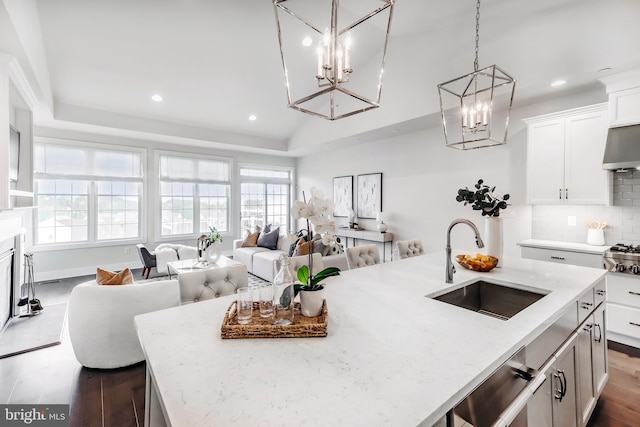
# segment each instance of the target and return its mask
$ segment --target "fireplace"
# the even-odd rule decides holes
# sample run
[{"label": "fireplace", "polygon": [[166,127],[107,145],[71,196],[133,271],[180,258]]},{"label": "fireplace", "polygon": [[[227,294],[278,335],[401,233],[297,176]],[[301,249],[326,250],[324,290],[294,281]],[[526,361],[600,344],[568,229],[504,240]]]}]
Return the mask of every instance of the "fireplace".
[{"label": "fireplace", "polygon": [[0,331],[11,318],[19,314],[19,308],[17,304],[21,295],[21,279],[24,233],[24,229],[21,228],[22,222],[22,217],[7,219],[0,217],[0,251]]}]

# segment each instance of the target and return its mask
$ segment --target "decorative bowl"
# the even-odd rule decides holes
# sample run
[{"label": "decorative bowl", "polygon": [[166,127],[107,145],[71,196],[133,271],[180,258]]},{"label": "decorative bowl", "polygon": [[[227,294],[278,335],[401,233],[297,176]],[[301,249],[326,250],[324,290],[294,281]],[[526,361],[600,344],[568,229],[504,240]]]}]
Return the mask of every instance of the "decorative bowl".
[{"label": "decorative bowl", "polygon": [[482,255],[478,254],[476,257],[468,258],[470,256],[461,254],[462,255],[456,255],[456,260],[458,264],[465,268],[470,270],[482,272],[486,272],[490,271],[496,267],[498,263],[498,258],[488,255]]}]

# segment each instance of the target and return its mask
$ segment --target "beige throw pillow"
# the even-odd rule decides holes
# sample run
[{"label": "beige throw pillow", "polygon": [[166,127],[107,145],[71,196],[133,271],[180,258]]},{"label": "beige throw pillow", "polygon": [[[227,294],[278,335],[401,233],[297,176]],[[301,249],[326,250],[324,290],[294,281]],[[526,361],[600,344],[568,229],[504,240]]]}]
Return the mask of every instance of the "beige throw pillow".
[{"label": "beige throw pillow", "polygon": [[96,281],[98,285],[121,285],[132,284],[134,283],[133,276],[129,268],[126,268],[119,273],[117,273],[97,268]]}]

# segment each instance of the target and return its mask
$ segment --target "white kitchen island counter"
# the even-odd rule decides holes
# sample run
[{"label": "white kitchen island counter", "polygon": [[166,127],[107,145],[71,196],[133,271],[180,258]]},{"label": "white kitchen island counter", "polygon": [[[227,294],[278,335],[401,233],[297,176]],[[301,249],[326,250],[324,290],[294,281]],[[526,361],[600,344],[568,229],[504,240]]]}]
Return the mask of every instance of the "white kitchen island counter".
[{"label": "white kitchen island counter", "polygon": [[[155,425],[154,413],[172,426],[228,426],[235,425],[270,426],[399,426],[432,425],[520,348],[533,340],[605,275],[603,270],[514,258],[504,258],[504,267],[485,273],[475,273],[458,266],[452,286],[444,283],[444,253],[436,253],[345,272],[325,282],[329,321],[327,338],[221,340],[219,331],[225,312],[234,297],[230,296],[137,316],[135,322],[146,357],[148,385],[151,389],[151,425]],[[470,311],[425,297],[448,287],[456,287],[478,278],[506,282],[551,291],[548,295],[506,321]]]}]

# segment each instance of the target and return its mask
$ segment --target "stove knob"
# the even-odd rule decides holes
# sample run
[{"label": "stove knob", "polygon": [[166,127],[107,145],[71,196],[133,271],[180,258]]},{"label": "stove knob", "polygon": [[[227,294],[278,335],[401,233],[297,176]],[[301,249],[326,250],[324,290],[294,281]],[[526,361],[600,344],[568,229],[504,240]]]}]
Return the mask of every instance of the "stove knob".
[{"label": "stove knob", "polygon": [[640,274],[640,266],[638,265],[634,265],[630,267],[631,272],[635,275],[636,275]]},{"label": "stove knob", "polygon": [[627,267],[623,264],[616,264],[615,268],[617,272],[625,272],[626,268]]}]

